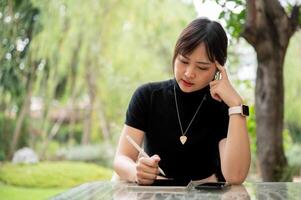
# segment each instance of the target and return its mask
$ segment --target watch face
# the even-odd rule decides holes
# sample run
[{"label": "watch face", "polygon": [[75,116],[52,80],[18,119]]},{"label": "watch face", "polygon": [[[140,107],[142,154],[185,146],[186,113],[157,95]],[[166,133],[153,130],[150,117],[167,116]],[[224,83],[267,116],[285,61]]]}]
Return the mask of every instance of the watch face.
[{"label": "watch face", "polygon": [[249,116],[249,107],[245,105],[242,105],[242,114],[246,116]]}]

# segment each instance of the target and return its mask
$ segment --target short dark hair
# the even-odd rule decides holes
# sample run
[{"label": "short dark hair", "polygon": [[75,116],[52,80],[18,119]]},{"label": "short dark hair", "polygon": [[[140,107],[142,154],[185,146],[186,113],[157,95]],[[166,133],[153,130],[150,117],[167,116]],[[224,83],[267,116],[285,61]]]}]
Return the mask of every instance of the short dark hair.
[{"label": "short dark hair", "polygon": [[172,64],[174,67],[175,60],[179,53],[180,54],[185,56],[191,54],[192,52],[199,44],[204,43],[209,60],[213,63],[215,59],[222,65],[224,65],[226,61],[227,57],[227,51],[228,39],[224,29],[218,22],[210,20],[207,18],[197,18],[190,23],[182,32],[179,37],[176,44],[173,57]]}]

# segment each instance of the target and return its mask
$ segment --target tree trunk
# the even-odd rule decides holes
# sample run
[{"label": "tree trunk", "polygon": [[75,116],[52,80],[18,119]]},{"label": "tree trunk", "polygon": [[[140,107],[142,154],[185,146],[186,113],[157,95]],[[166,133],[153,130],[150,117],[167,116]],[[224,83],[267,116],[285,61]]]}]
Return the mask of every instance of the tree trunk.
[{"label": "tree trunk", "polygon": [[82,138],[81,143],[83,145],[89,144],[90,143],[91,133],[92,120],[93,106],[94,103],[91,102],[91,98],[90,101],[86,108],[84,116],[84,126]]},{"label": "tree trunk", "polygon": [[59,118],[55,123],[50,131],[49,135],[45,139],[43,142],[43,146],[40,154],[40,160],[44,160],[45,158],[46,152],[48,148],[50,142],[51,142],[58,132],[62,124],[65,117],[66,117],[65,114],[61,114]]},{"label": "tree trunk", "polygon": [[25,118],[28,113],[31,103],[32,91],[34,75],[37,66],[33,66],[38,64],[30,64],[31,66],[31,68],[27,76],[26,91],[25,96],[20,112],[18,112],[17,120],[16,122],[16,126],[14,130],[12,142],[10,148],[9,154],[9,158],[13,158],[12,157],[18,145],[19,140],[21,133],[21,129]]},{"label": "tree trunk", "polygon": [[92,122],[93,117],[93,113],[95,101],[96,94],[95,96],[96,86],[96,82],[95,71],[94,71],[90,61],[88,61],[87,64],[86,79],[88,88],[89,98],[89,102],[85,112],[84,125],[84,127],[81,144],[87,144],[90,142]]},{"label": "tree trunk", "polygon": [[283,129],[284,101],[284,92],[283,69],[284,59],[289,40],[296,29],[295,17],[293,17],[299,9],[293,11],[291,19],[287,16],[283,8],[277,0],[247,0],[247,19],[244,31],[242,36],[253,46],[257,54],[258,67],[257,72],[255,94],[256,127],[257,141],[257,152],[259,160],[261,174],[264,181],[279,181],[283,180],[286,171],[287,161],[284,154],[282,133]]},{"label": "tree trunk", "polygon": [[69,130],[68,137],[68,145],[70,145],[71,146],[73,142],[74,138],[74,134],[76,122],[75,119],[75,115],[77,112],[77,108],[75,104],[76,99],[75,94],[75,82],[71,87],[70,105],[71,114],[70,118],[70,122],[68,130]]},{"label": "tree trunk", "polygon": [[77,112],[77,107],[75,103],[76,101],[76,92],[77,86],[76,88],[78,76],[77,78],[78,70],[78,62],[79,53],[78,49],[82,48],[81,47],[82,41],[82,35],[81,37],[80,35],[79,40],[76,50],[73,51],[71,66],[71,70],[70,77],[71,86],[70,91],[71,91],[70,102],[70,108],[71,112],[69,128],[68,139],[68,145],[72,145],[72,143],[74,139],[74,134],[76,122],[75,119],[75,115]]},{"label": "tree trunk", "polygon": [[31,87],[26,94],[26,96],[21,108],[20,113],[19,111],[16,123],[16,126],[14,130],[13,137],[11,145],[9,154],[9,158],[13,158],[12,157],[14,153],[17,148],[19,140],[21,133],[21,129],[25,118],[28,112],[28,110],[30,106],[31,96],[31,92],[32,94]]},{"label": "tree trunk", "polygon": [[[278,181],[282,180],[283,173],[287,165],[287,162],[284,154],[282,133],[283,129],[283,108],[284,102],[283,69],[284,50],[274,49],[270,50],[272,55],[269,57],[262,57],[261,50],[257,51],[258,65],[256,83],[256,92],[255,102],[257,143],[257,152],[262,174],[261,174],[264,181]],[[267,51],[266,46],[262,45],[257,49],[262,49],[263,51]]]},{"label": "tree trunk", "polygon": [[108,123],[105,116],[105,112],[104,107],[100,98],[98,104],[98,110],[97,108],[98,113],[100,128],[103,135],[104,140],[107,141],[110,139],[110,132]]}]

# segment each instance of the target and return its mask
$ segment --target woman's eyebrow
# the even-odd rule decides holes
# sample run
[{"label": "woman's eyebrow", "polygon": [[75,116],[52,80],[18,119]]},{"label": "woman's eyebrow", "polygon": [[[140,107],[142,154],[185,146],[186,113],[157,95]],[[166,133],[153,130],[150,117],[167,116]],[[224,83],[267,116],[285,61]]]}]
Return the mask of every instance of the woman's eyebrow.
[{"label": "woman's eyebrow", "polygon": [[[212,62],[204,61],[198,61],[195,63],[205,65],[210,65],[211,63]],[[183,57],[188,60],[190,60],[190,58],[184,55],[180,55]]]},{"label": "woman's eyebrow", "polygon": [[197,61],[196,63],[204,65],[210,65],[211,63],[210,62],[202,61]]},{"label": "woman's eyebrow", "polygon": [[180,56],[181,56],[189,60],[191,59],[185,55],[180,54]]}]

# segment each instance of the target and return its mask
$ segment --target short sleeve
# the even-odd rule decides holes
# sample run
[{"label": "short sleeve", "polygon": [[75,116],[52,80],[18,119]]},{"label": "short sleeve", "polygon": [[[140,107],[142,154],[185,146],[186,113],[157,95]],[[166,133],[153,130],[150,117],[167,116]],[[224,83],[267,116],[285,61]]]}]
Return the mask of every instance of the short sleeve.
[{"label": "short sleeve", "polygon": [[217,130],[216,129],[217,134],[217,138],[218,142],[223,139],[227,137],[228,128],[229,122],[228,107],[223,101],[220,105],[217,116],[217,121],[216,121],[218,125],[216,126]]},{"label": "short sleeve", "polygon": [[148,85],[148,83],[137,88],[133,95],[131,99],[126,113],[126,117],[125,124],[143,131],[146,132],[147,126],[148,110],[150,102],[150,93]]}]

